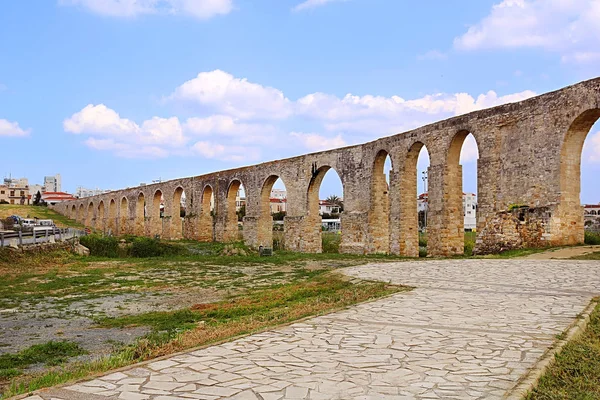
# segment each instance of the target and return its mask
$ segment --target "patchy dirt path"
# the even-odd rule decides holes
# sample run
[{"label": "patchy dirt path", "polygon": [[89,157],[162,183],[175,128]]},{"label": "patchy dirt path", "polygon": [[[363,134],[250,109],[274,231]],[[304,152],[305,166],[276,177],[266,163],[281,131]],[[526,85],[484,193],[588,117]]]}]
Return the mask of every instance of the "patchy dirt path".
[{"label": "patchy dirt path", "polygon": [[600,245],[588,245],[586,246],[581,246],[564,248],[549,250],[544,252],[532,254],[519,259],[538,260],[565,259],[569,259],[573,257],[581,256],[600,251]]}]

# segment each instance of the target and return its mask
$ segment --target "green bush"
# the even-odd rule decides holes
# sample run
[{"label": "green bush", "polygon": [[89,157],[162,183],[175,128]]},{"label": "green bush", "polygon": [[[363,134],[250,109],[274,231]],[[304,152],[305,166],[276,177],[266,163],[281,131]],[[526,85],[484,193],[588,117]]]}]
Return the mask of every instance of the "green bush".
[{"label": "green bush", "polygon": [[89,235],[83,236],[79,239],[81,244],[86,247],[90,250],[90,255],[94,256],[115,258],[119,256],[119,242],[117,238],[113,237],[106,236],[102,236],[97,234],[93,234]]},{"label": "green bush", "polygon": [[143,237],[139,237],[134,239],[131,245],[130,252],[130,256],[141,258],[154,257],[178,255],[185,253],[187,251],[183,247],[173,244],[161,242],[156,239]]},{"label": "green bush", "polygon": [[427,238],[425,234],[419,234],[419,247],[427,247]]},{"label": "green bush", "polygon": [[473,254],[474,242],[472,241],[465,241],[464,248],[464,255],[467,256],[472,256]]},{"label": "green bush", "polygon": [[331,232],[322,232],[322,249],[323,253],[339,253],[339,248],[341,241],[341,236],[339,233]]},{"label": "green bush", "polygon": [[600,233],[586,232],[585,233],[584,244],[595,245],[600,245]]}]

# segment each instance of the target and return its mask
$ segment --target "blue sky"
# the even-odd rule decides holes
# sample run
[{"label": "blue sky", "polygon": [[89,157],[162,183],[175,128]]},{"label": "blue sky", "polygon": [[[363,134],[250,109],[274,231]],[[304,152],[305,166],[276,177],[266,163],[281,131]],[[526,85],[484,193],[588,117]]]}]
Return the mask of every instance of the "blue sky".
[{"label": "blue sky", "polygon": [[[459,8],[453,2],[412,2],[373,0],[46,0],[38,2],[9,0],[0,5],[0,137],[3,175],[27,176],[31,183],[40,183],[45,175],[61,172],[65,191],[74,191],[77,186],[119,189],[160,178],[165,179],[188,176],[370,140],[466,112],[532,96],[600,75],[600,0],[464,0]],[[600,203],[600,187],[592,178],[600,172],[600,123],[588,135],[582,161],[582,201]],[[466,191],[475,191],[475,149],[467,143],[463,156]],[[328,173],[321,196],[340,191]]]}]

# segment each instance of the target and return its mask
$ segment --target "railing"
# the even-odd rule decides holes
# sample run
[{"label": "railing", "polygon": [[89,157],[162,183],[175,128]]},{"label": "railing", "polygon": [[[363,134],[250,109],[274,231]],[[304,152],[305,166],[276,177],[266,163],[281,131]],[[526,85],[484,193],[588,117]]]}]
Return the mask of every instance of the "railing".
[{"label": "railing", "polygon": [[60,228],[52,227],[50,228],[34,229],[33,231],[25,232],[20,231],[8,232],[10,231],[0,232],[0,247],[15,245],[21,246],[54,241],[61,241],[85,235],[85,231],[71,228]]}]

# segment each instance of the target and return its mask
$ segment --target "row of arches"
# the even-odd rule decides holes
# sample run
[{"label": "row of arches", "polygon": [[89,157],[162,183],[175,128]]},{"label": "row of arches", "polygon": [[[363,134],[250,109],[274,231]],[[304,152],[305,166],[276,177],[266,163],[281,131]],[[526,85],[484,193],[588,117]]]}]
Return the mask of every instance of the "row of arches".
[{"label": "row of arches", "polygon": [[[140,191],[135,198],[124,197],[72,206],[70,214],[87,225],[123,234],[150,235],[162,234],[175,239],[192,236],[202,241],[219,240],[227,241],[239,238],[240,201],[239,192],[243,191],[245,175],[232,176],[223,188],[220,207],[215,209],[215,197],[217,193],[211,184],[204,185],[194,210],[189,210],[184,188],[180,186],[167,193],[157,188],[150,196],[147,191]],[[419,155],[429,153],[425,142],[416,140],[406,151],[393,146],[386,148],[385,143],[375,152],[369,168],[369,181],[351,190],[369,190],[368,205],[351,206],[342,217],[342,241],[365,244],[366,252],[416,255],[419,251],[419,214],[417,200],[419,181]],[[431,166],[425,166],[426,170],[432,169],[428,182],[429,190],[435,192],[437,209],[431,210],[430,223],[436,231],[438,242],[442,238],[450,254],[461,253],[464,242],[463,169],[461,162],[461,154],[470,136],[478,154],[479,146],[474,134],[467,130],[459,130],[446,143],[434,143],[435,150],[432,154],[443,159],[435,159]],[[319,251],[321,240],[320,189],[327,172],[338,168],[335,159],[330,163],[316,164],[308,181],[294,182],[294,191],[288,193],[288,209],[296,202],[295,212],[286,219],[285,226],[295,230],[293,248],[302,251]],[[565,134],[560,156],[560,203],[558,215],[565,226],[584,219],[580,209],[580,166],[583,143],[592,126],[600,116],[600,110],[591,110],[580,115]],[[277,173],[270,173],[258,182],[253,181],[253,189],[248,200],[250,215],[243,221],[256,232],[251,244],[269,246],[273,239],[273,222],[270,198],[275,183],[283,177]],[[480,179],[476,161],[474,190],[477,194]],[[344,230],[344,220],[348,224],[365,225]],[[168,231],[165,231],[164,216],[169,218]],[[485,150],[489,161],[491,149],[489,143]],[[343,189],[346,185],[343,173],[340,179]],[[471,210],[474,214],[480,211],[479,206]],[[161,208],[166,206],[170,209],[161,212]],[[361,221],[360,213],[367,214]],[[185,203],[181,211],[177,206]],[[583,236],[578,232],[572,236]],[[304,189],[297,187],[307,184]]]}]

